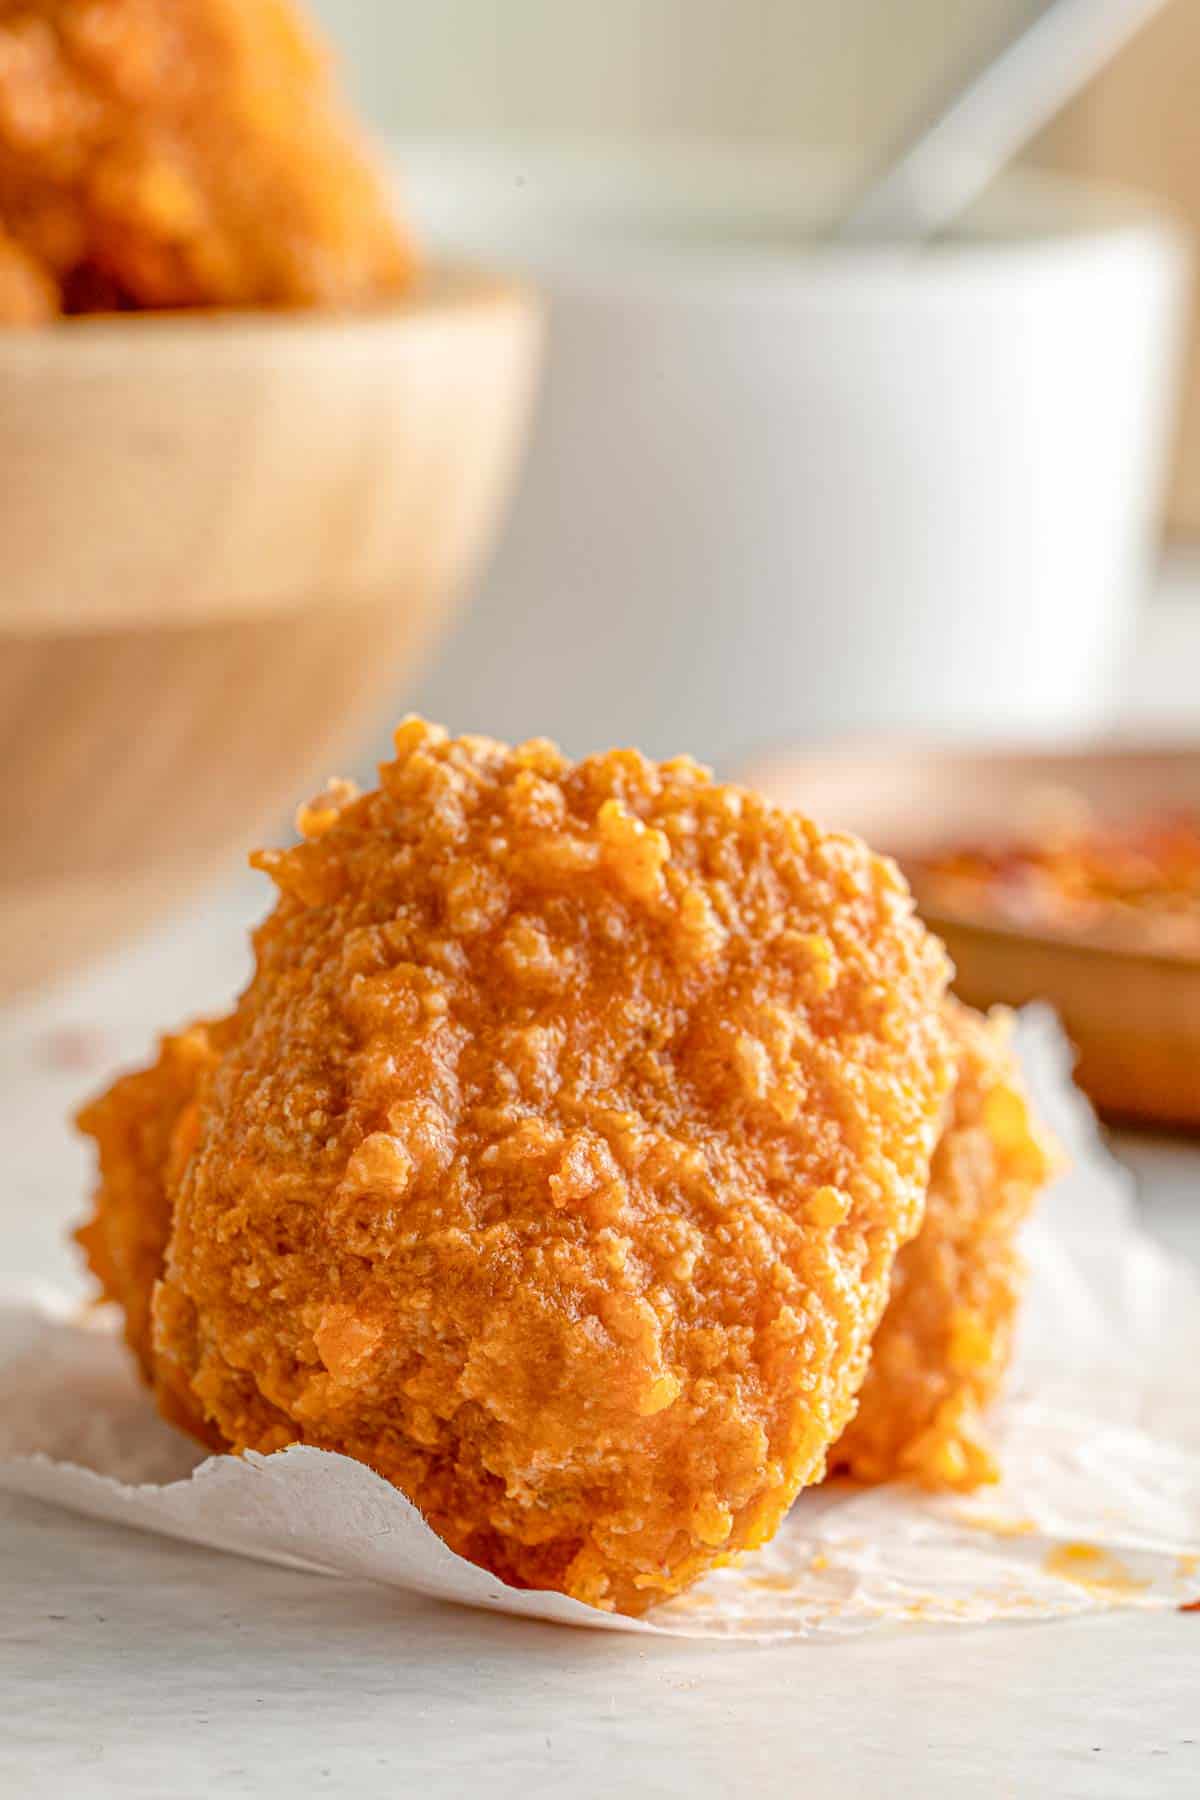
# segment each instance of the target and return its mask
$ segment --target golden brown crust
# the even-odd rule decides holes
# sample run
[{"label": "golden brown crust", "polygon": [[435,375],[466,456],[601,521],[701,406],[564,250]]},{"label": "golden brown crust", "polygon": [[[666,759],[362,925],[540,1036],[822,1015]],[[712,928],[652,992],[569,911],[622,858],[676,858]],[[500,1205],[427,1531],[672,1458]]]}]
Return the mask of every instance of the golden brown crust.
[{"label": "golden brown crust", "polygon": [[1051,1151],[1034,1123],[1010,1044],[1010,1022],[1003,1013],[986,1020],[957,1002],[947,1002],[947,1021],[959,1064],[950,1118],[934,1157],[924,1222],[919,1236],[900,1253],[893,1273],[890,1302],[876,1336],[856,1416],[831,1457],[831,1465],[870,1483],[908,1475],[930,1486],[969,1489],[996,1478],[997,1470],[982,1431],[981,1413],[994,1396],[1008,1367],[1024,1274],[1017,1233],[1054,1168]]},{"label": "golden brown crust", "polygon": [[513,749],[407,723],[378,793],[322,801],[303,817],[311,841],[258,859],[280,885],[281,901],[256,936],[258,966],[201,1103],[196,1148],[178,1170],[167,1273],[154,1298],[154,1364],[159,1396],[177,1419],[200,1410],[229,1445],[270,1449],[299,1438],[357,1456],[400,1485],[453,1547],[515,1583],[557,1587],[592,1603],[636,1612],[773,1532],[799,1487],[818,1478],[859,1385],[897,1247],[915,1230],[951,1070],[938,1010],[947,970],[892,866],[681,761],[658,766],[621,752],[572,766],[542,742]]},{"label": "golden brown crust", "polygon": [[126,1338],[148,1380],[153,1380],[150,1340],[150,1306],[153,1287],[161,1275],[172,1222],[171,1177],[191,1152],[197,1116],[194,1101],[204,1075],[215,1066],[225,1024],[199,1021],[183,1032],[160,1039],[158,1059],[148,1068],[125,1075],[78,1113],[76,1124],[97,1143],[99,1171],[93,1216],[75,1235],[105,1296],[123,1308]]},{"label": "golden brown crust", "polygon": [[[892,1279],[892,1299],[876,1334],[856,1416],[831,1456],[831,1465],[869,1482],[912,1476],[928,1485],[970,1488],[994,1478],[995,1466],[982,1433],[981,1416],[1006,1373],[1024,1277],[1016,1233],[1056,1163],[1028,1110],[1009,1048],[1009,1024],[1003,1014],[986,1021],[953,1001],[945,1009],[959,1069],[951,1116],[934,1157],[924,1222],[919,1236],[900,1253]],[[200,1050],[225,1028],[222,1022],[163,1039],[157,1065],[122,1080],[79,1116],[82,1128],[97,1140],[102,1167],[93,1220],[77,1235],[106,1296],[125,1307],[128,1340],[152,1380],[148,1328],[151,1290],[161,1274],[170,1228],[166,1165],[173,1141],[182,1150],[175,1127],[204,1071],[215,1067],[215,1057]],[[167,1416],[216,1448],[224,1442],[184,1395],[162,1391]],[[497,1547],[495,1565],[504,1572],[502,1548]]]},{"label": "golden brown crust", "polygon": [[[0,0],[0,226],[22,254],[24,281],[0,280],[0,321],[34,323],[52,292],[55,312],[198,306],[356,306],[402,292],[413,274],[412,248],[396,225],[387,185],[334,89],[320,45],[291,0]],[[44,305],[31,311],[30,291],[40,291]]]}]

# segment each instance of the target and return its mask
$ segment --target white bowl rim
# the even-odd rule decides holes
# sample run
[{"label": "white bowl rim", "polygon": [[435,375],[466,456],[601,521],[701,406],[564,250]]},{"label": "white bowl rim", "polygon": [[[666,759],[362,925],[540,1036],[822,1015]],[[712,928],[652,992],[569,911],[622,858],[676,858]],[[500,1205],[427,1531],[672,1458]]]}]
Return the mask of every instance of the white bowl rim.
[{"label": "white bowl rim", "polygon": [[[1020,163],[1010,169],[965,216],[965,229],[926,245],[838,242],[818,229],[837,195],[852,190],[862,162],[848,152],[668,136],[635,143],[561,136],[394,138],[392,148],[399,183],[430,242],[496,258],[536,275],[574,266],[596,273],[611,260],[622,269],[669,265],[675,274],[775,268],[795,272],[923,269],[943,277],[952,271],[1057,260],[1085,249],[1107,251],[1132,239],[1178,250],[1184,234],[1168,207],[1132,189]],[[628,230],[639,217],[700,229],[685,238]],[[532,222],[532,230],[496,221],[505,206]],[[736,227],[757,220],[766,233],[758,239],[738,238]],[[561,244],[546,244],[547,223],[568,226]],[[726,253],[732,243],[742,253],[731,259]]]}]

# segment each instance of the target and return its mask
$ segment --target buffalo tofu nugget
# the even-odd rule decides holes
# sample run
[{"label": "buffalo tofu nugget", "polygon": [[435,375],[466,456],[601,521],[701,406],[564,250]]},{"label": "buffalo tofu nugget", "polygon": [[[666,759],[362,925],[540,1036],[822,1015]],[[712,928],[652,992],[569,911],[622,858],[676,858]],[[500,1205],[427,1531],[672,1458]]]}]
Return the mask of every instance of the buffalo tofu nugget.
[{"label": "buffalo tofu nugget", "polygon": [[[948,968],[892,864],[681,759],[656,765],[630,750],[570,763],[545,741],[511,748],[407,721],[377,791],[356,798],[344,783],[301,811],[302,844],[257,857],[281,895],[256,937],[257,966],[164,1172],[171,1233],[153,1303],[153,1377],[164,1409],[238,1450],[307,1442],[357,1457],[403,1489],[452,1548],[514,1584],[558,1589],[599,1607],[637,1613],[774,1532],[799,1489],[817,1480],[854,1404],[899,1247],[916,1232],[953,1067],[941,1006]],[[114,1175],[107,1170],[88,1242],[97,1241]]]}]

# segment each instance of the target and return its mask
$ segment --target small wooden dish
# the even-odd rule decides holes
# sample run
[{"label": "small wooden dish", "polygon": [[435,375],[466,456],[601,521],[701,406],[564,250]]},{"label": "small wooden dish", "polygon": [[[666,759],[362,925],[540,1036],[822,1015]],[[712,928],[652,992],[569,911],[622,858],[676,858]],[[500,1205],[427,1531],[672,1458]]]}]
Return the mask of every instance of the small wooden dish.
[{"label": "small wooden dish", "polygon": [[1096,1105],[1109,1116],[1200,1128],[1200,958],[1113,941],[1096,931],[1085,938],[948,913],[924,901],[913,857],[960,840],[1003,839],[1020,829],[1040,795],[1057,791],[1079,796],[1100,819],[1130,819],[1175,809],[1200,810],[1200,746],[1110,744],[1067,751],[961,752],[904,743],[860,743],[777,753],[743,772],[745,781],[827,824],[858,832],[876,848],[893,854],[911,876],[923,916],[945,941],[957,969],[956,991],[973,1006],[1046,1000],[1056,1008],[1079,1052],[1077,1079]]},{"label": "small wooden dish", "polygon": [[536,358],[538,309],[522,288],[483,273],[435,269],[408,303],[374,315],[259,314],[126,315],[0,335],[0,961],[0,997],[73,966],[209,878],[330,772],[444,623],[497,518],[521,445]]}]

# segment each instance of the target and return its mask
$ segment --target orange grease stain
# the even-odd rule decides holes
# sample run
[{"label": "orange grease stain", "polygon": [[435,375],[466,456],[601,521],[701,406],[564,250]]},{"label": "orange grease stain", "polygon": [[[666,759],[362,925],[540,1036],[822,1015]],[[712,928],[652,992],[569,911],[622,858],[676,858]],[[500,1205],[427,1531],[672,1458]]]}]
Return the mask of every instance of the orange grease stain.
[{"label": "orange grease stain", "polygon": [[1096,1546],[1080,1542],[1068,1542],[1050,1550],[1042,1563],[1045,1572],[1091,1591],[1106,1594],[1130,1594],[1146,1590],[1151,1583],[1133,1577],[1120,1561],[1109,1552]]},{"label": "orange grease stain", "polygon": [[1037,1531],[1036,1521],[1028,1518],[1011,1519],[985,1514],[963,1514],[960,1522],[974,1529],[985,1531],[995,1536],[1005,1538],[1032,1535]]}]

